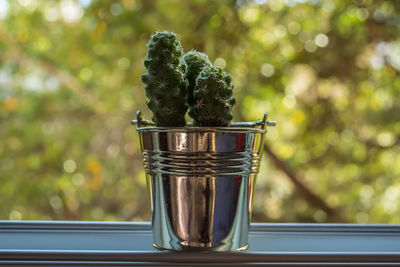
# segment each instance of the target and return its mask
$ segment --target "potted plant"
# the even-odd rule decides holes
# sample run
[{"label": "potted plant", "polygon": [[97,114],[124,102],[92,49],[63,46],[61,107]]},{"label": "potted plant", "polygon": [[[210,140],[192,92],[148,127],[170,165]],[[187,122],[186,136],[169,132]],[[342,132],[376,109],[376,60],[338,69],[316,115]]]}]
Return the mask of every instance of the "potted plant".
[{"label": "potted plant", "polygon": [[[245,250],[248,245],[248,235],[256,175],[259,169],[265,125],[273,126],[275,122],[267,122],[267,112],[262,120],[255,122],[242,122],[232,123],[232,108],[235,103],[233,96],[233,84],[231,75],[211,63],[205,54],[195,51],[184,54],[181,44],[174,33],[164,31],[153,34],[148,45],[148,53],[144,64],[148,72],[142,76],[148,101],[147,105],[153,113],[152,123],[143,119],[140,111],[137,112],[137,120],[131,121],[137,125],[143,154],[152,212],[153,246],[160,249],[175,250],[209,250],[216,251]],[[185,116],[187,110],[194,123],[186,123]]]}]

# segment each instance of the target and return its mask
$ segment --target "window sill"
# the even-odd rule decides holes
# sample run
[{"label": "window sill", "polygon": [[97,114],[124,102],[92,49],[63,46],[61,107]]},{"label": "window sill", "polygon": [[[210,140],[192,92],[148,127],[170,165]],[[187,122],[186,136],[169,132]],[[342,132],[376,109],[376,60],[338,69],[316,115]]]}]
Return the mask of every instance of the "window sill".
[{"label": "window sill", "polygon": [[255,223],[251,225],[251,231],[249,235],[249,248],[247,252],[229,253],[191,253],[161,252],[151,247],[152,239],[151,227],[149,223],[139,222],[86,222],[26,221],[20,222],[0,221],[0,265],[26,265],[30,264],[49,265],[112,266],[136,264],[220,264],[261,263],[265,265],[308,266],[326,264],[333,266],[345,265],[378,266],[400,264],[400,225],[364,225],[342,224],[281,224]]}]

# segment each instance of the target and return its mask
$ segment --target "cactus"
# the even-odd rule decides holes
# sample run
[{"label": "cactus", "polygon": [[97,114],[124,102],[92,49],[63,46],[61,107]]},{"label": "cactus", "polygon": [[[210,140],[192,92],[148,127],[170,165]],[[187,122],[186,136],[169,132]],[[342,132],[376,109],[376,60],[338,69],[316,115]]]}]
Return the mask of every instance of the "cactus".
[{"label": "cactus", "polygon": [[185,114],[188,108],[187,103],[187,92],[188,82],[184,75],[185,65],[180,64],[180,58],[183,53],[183,49],[175,34],[171,32],[163,31],[152,35],[148,45],[148,53],[144,63],[148,73],[142,74],[142,82],[146,85],[145,89],[146,95],[150,100],[146,103],[153,113],[153,120],[157,126],[168,127],[180,127],[186,125]]},{"label": "cactus", "polygon": [[196,80],[196,84],[194,92],[194,100],[193,111],[195,123],[201,126],[208,126],[212,127],[225,126],[229,126],[230,122],[232,119],[232,108],[235,103],[235,99],[232,97],[234,86],[232,82],[232,78],[230,74],[223,71],[220,67],[210,66],[205,66],[202,70]]},{"label": "cactus", "polygon": [[183,63],[186,65],[185,77],[186,77],[189,83],[188,92],[187,98],[189,106],[189,116],[196,120],[193,109],[195,101],[194,96],[194,91],[196,84],[196,80],[200,73],[204,67],[212,65],[207,55],[203,53],[193,50],[186,53],[182,58]]}]

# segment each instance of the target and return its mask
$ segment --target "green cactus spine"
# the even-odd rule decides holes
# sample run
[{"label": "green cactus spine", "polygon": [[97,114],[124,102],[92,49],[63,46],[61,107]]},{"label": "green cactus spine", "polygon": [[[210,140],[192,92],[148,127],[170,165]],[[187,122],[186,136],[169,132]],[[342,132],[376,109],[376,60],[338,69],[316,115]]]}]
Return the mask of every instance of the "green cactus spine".
[{"label": "green cactus spine", "polygon": [[185,65],[180,64],[180,58],[183,53],[182,47],[175,34],[171,32],[164,31],[158,32],[152,36],[148,44],[148,53],[144,63],[148,73],[142,74],[142,82],[146,85],[145,89],[146,95],[149,99],[147,105],[153,113],[153,120],[157,126],[166,127],[180,127],[186,125],[185,114],[188,108],[187,103],[187,92],[188,82],[184,75]]},{"label": "green cactus spine", "polygon": [[210,66],[206,66],[202,70],[196,80],[196,84],[194,92],[194,100],[193,111],[196,123],[200,126],[218,127],[229,126],[230,122],[232,119],[232,108],[235,103],[235,98],[233,98],[233,90],[234,86],[232,82],[232,78],[230,74],[223,71],[220,67]]},{"label": "green cactus spine", "polygon": [[196,80],[200,73],[204,67],[212,65],[207,55],[197,51],[193,50],[186,53],[182,58],[183,64],[187,65],[186,66],[185,76],[189,82],[187,99],[189,106],[189,116],[193,118],[196,121],[193,108],[195,103],[194,92],[196,84]]}]

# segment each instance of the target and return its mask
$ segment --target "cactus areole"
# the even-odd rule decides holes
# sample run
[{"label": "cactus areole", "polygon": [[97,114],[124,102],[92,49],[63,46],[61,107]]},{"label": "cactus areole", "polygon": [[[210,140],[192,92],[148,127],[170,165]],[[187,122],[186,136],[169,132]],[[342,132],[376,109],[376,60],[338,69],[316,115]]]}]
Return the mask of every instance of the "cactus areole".
[{"label": "cactus areole", "polygon": [[219,68],[212,65],[206,54],[192,50],[183,55],[183,49],[175,33],[164,31],[152,35],[148,45],[148,53],[144,63],[148,73],[142,74],[142,80],[145,85],[145,91],[148,98],[147,106],[153,113],[153,120],[156,125],[162,127],[181,127],[186,126],[185,115],[189,107],[189,116],[192,117],[196,126],[215,127],[220,127],[229,126],[232,119],[232,108],[235,103],[233,96],[233,85],[231,75]]}]

